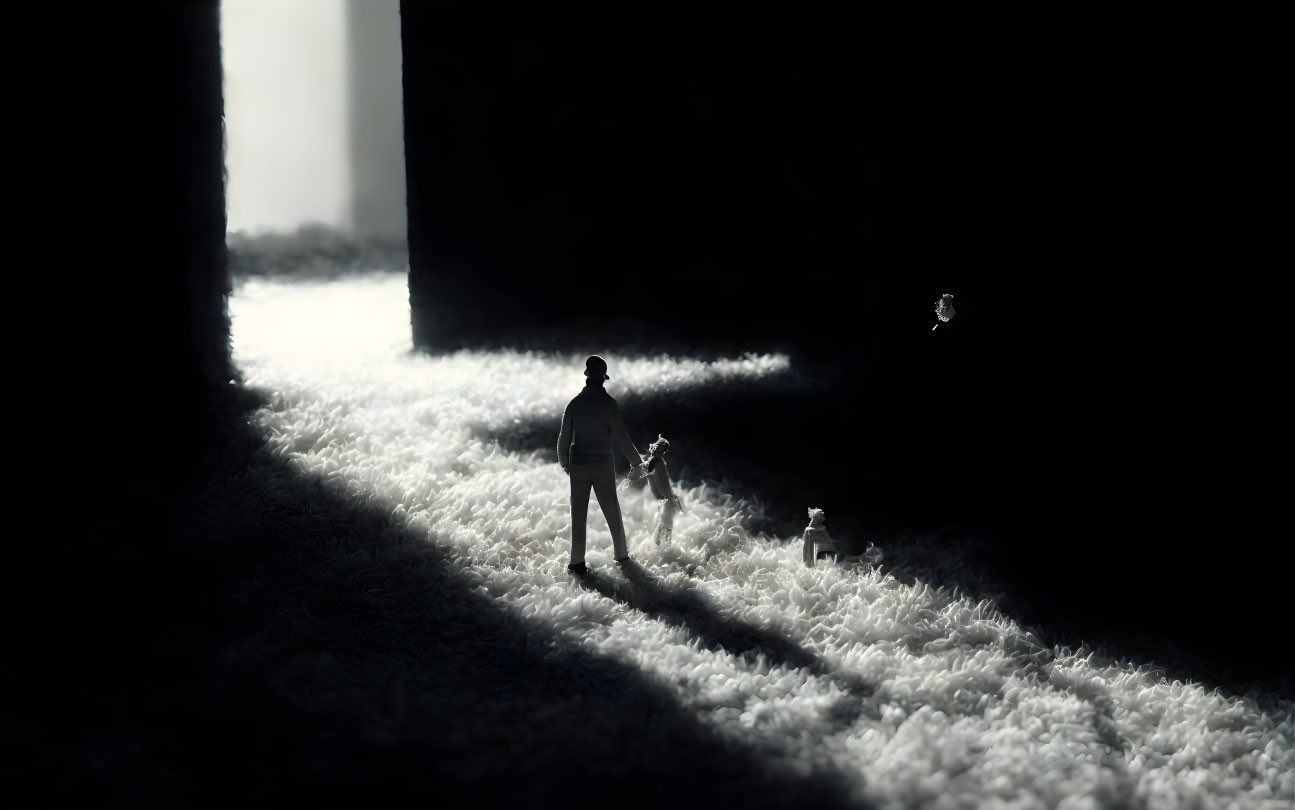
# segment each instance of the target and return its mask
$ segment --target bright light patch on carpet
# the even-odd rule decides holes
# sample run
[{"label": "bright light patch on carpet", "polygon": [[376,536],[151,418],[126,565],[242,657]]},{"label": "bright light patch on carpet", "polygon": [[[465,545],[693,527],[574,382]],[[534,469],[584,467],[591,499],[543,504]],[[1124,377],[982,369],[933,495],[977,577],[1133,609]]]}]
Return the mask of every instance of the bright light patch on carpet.
[{"label": "bright light patch on carpet", "polygon": [[[920,584],[908,586],[858,560],[846,567],[809,570],[801,564],[799,539],[747,535],[745,519],[765,507],[713,482],[679,487],[689,508],[674,524],[674,546],[662,551],[651,542],[653,506],[637,489],[620,495],[632,554],[658,580],[770,639],[785,639],[793,652],[772,643],[764,656],[735,655],[700,644],[687,623],[672,623],[573,583],[563,571],[569,550],[568,483],[547,449],[511,453],[479,436],[523,420],[556,417],[576,390],[583,356],[464,351],[436,358],[411,353],[407,288],[402,273],[322,284],[246,283],[231,299],[236,359],[249,386],[274,393],[257,418],[275,453],[303,472],[342,481],[358,497],[385,505],[399,524],[416,528],[498,603],[596,651],[631,663],[672,689],[680,704],[775,767],[802,774],[826,765],[853,778],[858,801],[884,807],[1290,807],[1295,767],[1291,702],[1270,697],[1232,698],[1122,663],[1047,647],[992,606]],[[684,391],[691,386],[745,386],[778,374],[789,386],[799,382],[786,357],[762,355],[712,362],[672,356],[611,357],[610,393],[620,399],[632,428],[634,396]],[[611,570],[611,537],[597,509],[591,507],[587,561],[595,569]]]}]

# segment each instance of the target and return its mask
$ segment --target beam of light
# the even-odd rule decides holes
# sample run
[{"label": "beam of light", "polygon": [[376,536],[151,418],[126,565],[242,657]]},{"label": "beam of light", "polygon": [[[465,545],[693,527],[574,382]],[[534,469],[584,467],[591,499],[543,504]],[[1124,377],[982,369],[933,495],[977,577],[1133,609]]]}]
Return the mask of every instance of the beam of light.
[{"label": "beam of light", "polygon": [[[571,396],[572,368],[582,369],[584,356],[561,356],[515,351],[496,352],[464,351],[437,357],[412,355],[407,279],[403,272],[389,271],[332,282],[289,283],[253,278],[242,283],[229,301],[236,363],[244,370],[248,385],[276,388],[283,379],[309,379],[351,387],[372,386],[411,406],[439,401],[447,395],[458,395],[473,403],[476,424],[488,428],[511,424],[514,420],[559,412]],[[607,389],[616,396],[646,395],[712,384],[738,384],[788,372],[791,363],[785,354],[750,355],[712,361],[664,356],[607,357],[617,364],[617,373]]]},{"label": "beam of light", "polygon": [[231,300],[231,316],[234,341],[244,367],[324,373],[328,368],[349,369],[378,354],[393,357],[412,349],[406,274],[399,272],[379,272],[337,283],[302,282],[290,283],[251,279],[242,283]]},{"label": "beam of light", "polygon": [[352,185],[349,173],[346,14],[345,0],[224,0],[221,4],[222,52],[226,130],[228,231],[252,233],[293,229],[307,222],[342,227],[350,226]]},{"label": "beam of light", "polygon": [[[808,774],[825,763],[851,777],[860,804],[889,807],[940,806],[953,796],[959,806],[1104,806],[1128,802],[1153,805],[1263,807],[1292,793],[1295,726],[1289,699],[1253,695],[1231,698],[1132,664],[1062,647],[1048,647],[988,601],[974,602],[946,588],[904,583],[868,565],[806,569],[798,538],[751,536],[742,517],[769,508],[717,483],[679,482],[689,512],[676,519],[673,546],[661,549],[651,542],[654,507],[642,493],[620,495],[631,554],[670,588],[693,589],[724,617],[785,637],[828,664],[826,673],[774,657],[700,646],[687,623],[671,622],[571,584],[563,570],[569,548],[568,482],[547,451],[509,452],[476,437],[470,426],[557,412],[571,395],[582,357],[508,352],[463,352],[437,357],[409,353],[407,291],[402,274],[313,285],[247,284],[230,299],[236,358],[249,385],[272,392],[272,402],[256,416],[273,453],[301,471],[335,482],[359,502],[386,505],[397,524],[415,527],[484,593],[520,615],[549,623],[557,634],[652,673],[694,715],[775,767]],[[794,372],[780,356],[749,356],[716,363],[665,356],[609,357],[612,395],[688,385],[739,386],[773,374],[794,384]],[[611,537],[596,508],[590,508],[587,562],[594,569],[611,569]],[[871,684],[870,695],[843,690],[835,672]],[[626,400],[626,418],[634,428],[632,403]]]}]

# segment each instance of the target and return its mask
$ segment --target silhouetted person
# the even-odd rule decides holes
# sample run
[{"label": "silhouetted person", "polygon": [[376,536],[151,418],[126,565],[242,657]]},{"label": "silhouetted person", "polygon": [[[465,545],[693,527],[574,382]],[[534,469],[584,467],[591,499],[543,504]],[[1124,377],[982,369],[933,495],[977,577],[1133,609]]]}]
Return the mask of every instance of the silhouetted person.
[{"label": "silhouetted person", "polygon": [[587,514],[590,490],[594,491],[612,534],[615,558],[619,564],[629,559],[621,512],[617,498],[612,452],[613,438],[633,467],[641,467],[642,460],[624,425],[617,402],[604,390],[604,382],[610,379],[604,359],[594,354],[587,359],[585,371],[586,383],[584,389],[566,405],[557,447],[559,463],[571,479],[572,553],[568,570],[580,575],[588,572],[584,562]]}]

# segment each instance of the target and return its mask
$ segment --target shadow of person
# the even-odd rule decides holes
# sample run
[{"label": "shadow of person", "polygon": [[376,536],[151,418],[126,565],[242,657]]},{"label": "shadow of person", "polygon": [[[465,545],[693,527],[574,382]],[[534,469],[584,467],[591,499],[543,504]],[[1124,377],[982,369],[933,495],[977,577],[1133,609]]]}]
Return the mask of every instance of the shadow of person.
[{"label": "shadow of person", "polygon": [[[174,493],[177,515],[125,561],[152,558],[145,567],[89,561],[76,594],[49,593],[49,601],[97,607],[56,635],[23,670],[25,701],[10,719],[11,733],[29,743],[17,763],[20,795],[40,795],[55,805],[139,804],[165,806],[285,805],[362,806],[585,807],[616,790],[621,807],[856,807],[852,779],[828,762],[818,763],[811,774],[789,774],[700,721],[668,687],[629,664],[575,643],[546,622],[525,616],[488,596],[427,533],[392,520],[392,505],[357,495],[335,479],[304,474],[270,451],[248,415],[262,402],[234,402],[202,486]],[[153,516],[140,514],[112,538],[118,546],[136,546]]]},{"label": "shadow of person", "polygon": [[[836,407],[839,397],[863,401],[842,376],[824,375],[821,389],[802,389],[776,377],[746,385],[710,384],[624,396],[638,424],[671,425],[678,482],[716,481],[765,507],[744,513],[741,524],[747,533],[800,538],[805,505],[844,504],[832,511],[832,538],[843,540],[851,554],[864,554],[868,540],[878,537],[886,555],[880,570],[909,586],[921,583],[953,587],[972,601],[992,600],[1003,613],[1031,629],[1049,646],[1094,646],[1111,656],[1164,672],[1169,679],[1192,680],[1238,697],[1254,690],[1290,694],[1290,678],[1261,644],[1244,645],[1222,630],[1232,618],[1225,612],[1205,616],[1213,626],[1188,636],[1199,613],[1176,608],[1192,601],[1196,581],[1186,577],[1147,577],[1144,562],[1112,560],[1103,577],[1118,575],[1129,587],[1106,588],[1101,602],[1093,602],[1091,574],[1084,568],[1059,563],[1078,541],[1046,522],[1046,498],[1037,505],[1019,509],[1005,522],[986,517],[946,522],[908,520],[924,510],[926,453],[893,445],[884,437],[865,440],[857,454],[825,453],[807,459],[816,442],[791,440],[801,424],[828,435],[845,429],[842,419],[857,420],[853,410]],[[557,419],[536,416],[499,429],[476,425],[473,434],[514,453],[547,449],[559,428]],[[751,442],[770,424],[791,425],[778,442]],[[1053,536],[1058,541],[1022,551],[1024,542],[1036,536]],[[955,474],[975,478],[975,465],[958,453],[962,466]],[[1149,586],[1164,596],[1157,601],[1146,597]],[[979,484],[991,485],[996,477],[984,474]],[[813,468],[813,477],[793,472]]]},{"label": "shadow of person", "polygon": [[855,699],[850,702],[851,709],[836,716],[835,721],[847,727],[865,712],[874,717],[873,686],[860,676],[835,669],[825,659],[775,631],[760,628],[726,615],[714,606],[697,585],[671,586],[631,559],[619,564],[625,578],[624,583],[594,570],[577,579],[581,584],[611,599],[689,631],[711,650],[724,651],[752,662],[762,656],[774,665],[803,669],[817,677],[830,679]]}]

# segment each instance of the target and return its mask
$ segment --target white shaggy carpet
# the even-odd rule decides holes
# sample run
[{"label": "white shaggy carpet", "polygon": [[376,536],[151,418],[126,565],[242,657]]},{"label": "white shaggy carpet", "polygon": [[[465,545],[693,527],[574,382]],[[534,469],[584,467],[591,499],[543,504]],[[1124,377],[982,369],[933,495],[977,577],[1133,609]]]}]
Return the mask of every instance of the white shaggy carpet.
[{"label": "white shaggy carpet", "polygon": [[[840,780],[849,803],[864,807],[1127,807],[1274,808],[1295,806],[1292,703],[1274,694],[1234,698],[1086,651],[1048,648],[988,603],[975,603],[945,589],[901,583],[872,566],[887,542],[847,566],[806,570],[797,537],[751,536],[751,518],[767,507],[718,482],[675,481],[689,510],[676,521],[673,547],[661,551],[651,542],[653,507],[639,487],[621,494],[631,552],[644,571],[628,578],[612,565],[610,535],[598,509],[590,508],[588,564],[599,572],[595,587],[581,585],[564,572],[569,546],[568,483],[549,448],[518,454],[482,438],[533,419],[555,419],[578,387],[582,356],[466,351],[435,357],[411,353],[406,278],[396,273],[316,283],[243,282],[230,299],[235,358],[247,386],[269,396],[255,420],[276,459],[391,519],[382,532],[412,534],[515,626],[527,628],[535,654],[547,657],[560,644],[641,672],[686,714],[774,774]],[[610,356],[609,392],[620,400],[632,431],[655,435],[655,426],[634,424],[636,395],[685,396],[690,386],[753,386],[774,376],[799,384],[785,356],[746,356],[711,363],[682,356]],[[559,751],[563,721],[535,690],[491,690],[491,717],[509,717],[511,728],[455,727],[465,772],[500,779],[520,768],[516,740],[551,734]],[[391,664],[319,648],[293,653],[282,700],[346,702],[348,677]],[[384,628],[385,657],[420,661],[423,655],[384,596],[409,584],[387,576],[344,583],[363,597],[366,626]],[[642,745],[606,734],[605,747],[630,759],[662,755],[644,746],[668,744],[644,715]],[[311,614],[304,608],[284,611],[258,640],[310,632]],[[398,719],[420,698],[407,687],[386,699],[389,736],[417,733]],[[604,734],[597,712],[580,715],[585,740]],[[231,671],[257,652],[249,643],[229,651]],[[580,692],[581,669],[572,666],[572,689]],[[445,619],[436,632],[455,633],[454,622]]]}]

